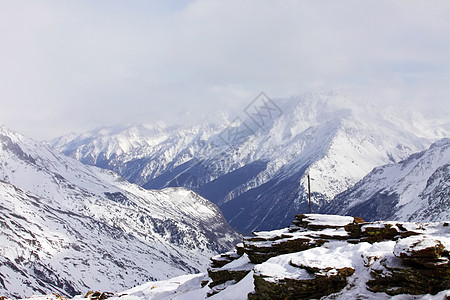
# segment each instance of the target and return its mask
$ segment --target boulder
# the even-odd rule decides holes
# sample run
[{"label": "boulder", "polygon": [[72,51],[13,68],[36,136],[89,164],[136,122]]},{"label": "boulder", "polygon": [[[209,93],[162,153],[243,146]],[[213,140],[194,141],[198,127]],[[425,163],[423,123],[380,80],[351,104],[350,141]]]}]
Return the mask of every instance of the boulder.
[{"label": "boulder", "polygon": [[414,236],[398,240],[394,248],[394,255],[404,260],[416,263],[429,268],[449,268],[449,251],[444,246],[439,239],[427,236]]}]

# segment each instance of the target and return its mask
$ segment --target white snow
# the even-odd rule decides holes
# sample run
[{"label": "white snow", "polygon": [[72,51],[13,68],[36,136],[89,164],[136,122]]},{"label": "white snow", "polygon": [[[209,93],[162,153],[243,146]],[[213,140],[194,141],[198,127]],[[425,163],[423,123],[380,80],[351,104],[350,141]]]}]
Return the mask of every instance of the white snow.
[{"label": "white snow", "polygon": [[253,286],[254,280],[253,276],[254,274],[252,270],[247,276],[237,283],[228,287],[224,290],[218,294],[206,299],[221,300],[246,300],[248,294],[254,291],[254,284]]},{"label": "white snow", "polygon": [[271,258],[267,261],[254,267],[255,274],[259,276],[266,277],[266,280],[273,282],[277,282],[278,280],[282,280],[287,278],[300,280],[301,279],[312,279],[315,277],[310,273],[304,269],[292,266],[290,263],[291,260],[295,258],[298,254],[286,254]]},{"label": "white snow", "polygon": [[250,270],[253,268],[254,264],[251,263],[246,253],[238,259],[231,262],[227,264],[222,268],[220,269],[227,270]]},{"label": "white snow", "polygon": [[300,252],[295,257],[291,259],[291,263],[297,266],[303,266],[322,269],[329,268],[341,269],[342,268],[350,268],[354,265],[352,261],[353,257],[349,252],[353,253],[355,248],[358,248],[354,245],[350,245],[346,242],[336,242],[334,243],[328,243],[322,247],[315,248]]},{"label": "white snow", "polygon": [[307,218],[303,219],[304,221],[308,222],[309,225],[324,226],[339,227],[343,227],[349,224],[353,223],[354,218],[349,216],[338,216],[334,215],[316,214],[306,214]]},{"label": "white snow", "polygon": [[344,237],[348,236],[348,232],[343,228],[335,228],[337,229],[331,228],[327,228],[313,232],[308,232],[308,236],[314,237],[321,236],[326,235],[324,236],[329,236]]},{"label": "white snow", "polygon": [[163,300],[176,299],[180,300],[203,299],[205,298],[207,290],[210,290],[207,287],[203,289],[201,287],[201,282],[208,279],[207,275],[203,273],[199,274],[187,275],[176,277],[169,280],[154,282],[150,282],[132,289],[124,291],[119,297],[113,297],[108,299],[115,300],[137,300],[146,299]]}]

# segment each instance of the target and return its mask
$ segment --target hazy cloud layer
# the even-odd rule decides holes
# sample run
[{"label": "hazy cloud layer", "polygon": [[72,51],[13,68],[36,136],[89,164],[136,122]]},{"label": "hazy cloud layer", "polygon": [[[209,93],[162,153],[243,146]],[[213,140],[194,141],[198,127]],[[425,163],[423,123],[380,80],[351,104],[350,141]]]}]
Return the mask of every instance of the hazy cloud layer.
[{"label": "hazy cloud layer", "polygon": [[270,96],[281,97],[307,92],[346,89],[367,99],[417,105],[431,105],[449,109],[450,77],[450,1],[223,1],[145,1],[141,0],[119,1],[14,1],[0,0],[0,122],[38,139],[49,138],[72,131],[81,131],[104,124],[139,122],[152,122],[156,120],[185,121],[203,114],[243,109],[262,89]]}]

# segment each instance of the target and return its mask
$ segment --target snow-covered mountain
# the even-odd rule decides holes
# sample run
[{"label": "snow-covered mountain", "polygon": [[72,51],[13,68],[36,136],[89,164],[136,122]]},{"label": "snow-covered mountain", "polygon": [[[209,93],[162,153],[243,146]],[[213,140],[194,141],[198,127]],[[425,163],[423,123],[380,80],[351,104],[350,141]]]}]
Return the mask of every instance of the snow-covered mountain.
[{"label": "snow-covered mountain", "polygon": [[201,124],[193,127],[127,126],[120,128],[105,128],[82,134],[62,137],[50,143],[59,151],[86,163],[114,170],[130,181],[138,184],[145,188],[162,188],[172,186],[189,187],[218,205],[231,225],[243,232],[280,228],[287,225],[296,213],[309,211],[306,194],[307,186],[305,178],[308,173],[312,176],[313,206],[314,212],[338,194],[352,186],[376,166],[403,160],[413,153],[426,149],[433,141],[450,135],[450,125],[448,117],[429,119],[416,112],[407,113],[407,109],[381,109],[345,94],[332,92],[308,94],[287,99],[271,100],[262,96],[251,103],[242,114],[232,121],[219,121],[215,124]]},{"label": "snow-covered mountain", "polygon": [[450,219],[450,138],[445,138],[433,144],[429,149],[412,155],[404,161],[375,168],[372,172],[366,176],[352,188],[338,195],[324,211],[330,213],[357,215],[366,220],[387,220],[385,219],[408,221],[438,221]]},{"label": "snow-covered mountain", "polygon": [[95,289],[119,291],[145,281],[165,279],[183,274],[196,272],[206,269],[210,256],[233,247],[239,236],[228,224],[216,206],[192,191],[182,188],[169,188],[158,191],[146,190],[125,180],[113,172],[86,165],[58,153],[48,146],[25,137],[0,125],[0,295],[11,297],[23,297],[38,293],[58,292],[63,295],[73,295]]}]

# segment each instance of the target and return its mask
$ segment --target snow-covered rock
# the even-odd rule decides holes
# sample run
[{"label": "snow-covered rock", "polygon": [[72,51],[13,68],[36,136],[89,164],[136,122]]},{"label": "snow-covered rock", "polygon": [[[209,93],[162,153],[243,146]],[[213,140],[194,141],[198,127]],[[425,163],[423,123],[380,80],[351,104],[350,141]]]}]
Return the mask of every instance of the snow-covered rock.
[{"label": "snow-covered rock", "polygon": [[260,109],[260,115],[242,113],[237,119],[219,121],[215,124],[201,124],[183,127],[147,126],[128,126],[116,128],[103,128],[79,135],[70,135],[56,139],[51,144],[59,151],[86,163],[114,170],[128,180],[147,188],[162,188],[170,186],[180,186],[192,189],[218,205],[231,225],[243,232],[281,228],[288,225],[297,213],[309,212],[307,197],[307,173],[311,175],[313,212],[327,204],[335,196],[351,187],[375,167],[405,159],[411,154],[425,149],[436,140],[450,135],[449,119],[428,119],[418,112],[408,112],[407,108],[396,110],[381,109],[340,92],[308,94],[287,99],[275,99],[273,110],[269,111],[258,105],[258,101],[251,103],[251,110]]},{"label": "snow-covered rock", "polygon": [[[418,295],[430,293],[440,295],[450,294],[450,265],[448,260],[450,256],[449,247],[450,229],[448,222],[434,223],[380,222],[364,222],[361,218],[329,215],[310,214],[297,216],[293,226],[279,230],[264,232],[256,232],[254,237],[244,237],[244,255],[219,269],[213,268],[208,271],[212,273],[228,270],[233,264],[240,265],[246,262],[247,277],[252,271],[254,280],[247,290],[255,290],[248,295],[249,299],[317,299],[354,299],[358,298],[379,299],[389,299],[397,294],[397,299],[410,298],[414,295]],[[255,252],[272,252],[271,256],[259,261],[251,260]],[[414,297],[414,299],[434,299],[431,295]],[[287,242],[295,240],[302,242],[295,247]],[[253,270],[248,267],[248,258],[253,265]],[[228,278],[221,277],[221,283]],[[220,298],[221,292],[215,295]],[[208,286],[214,286],[214,281]],[[233,279],[229,273],[229,280]],[[309,246],[304,248],[306,242]]]},{"label": "snow-covered rock", "polygon": [[128,182],[113,172],[86,165],[58,153],[46,145],[27,138],[0,125],[0,295],[12,297],[23,297],[38,293],[54,292],[64,296],[85,293],[89,290],[101,289],[110,292],[117,292],[151,280],[161,280],[184,274],[205,271],[209,261],[209,257],[232,248],[239,236],[228,224],[216,206],[192,191],[182,188],[169,188],[158,191],[146,190]]}]

